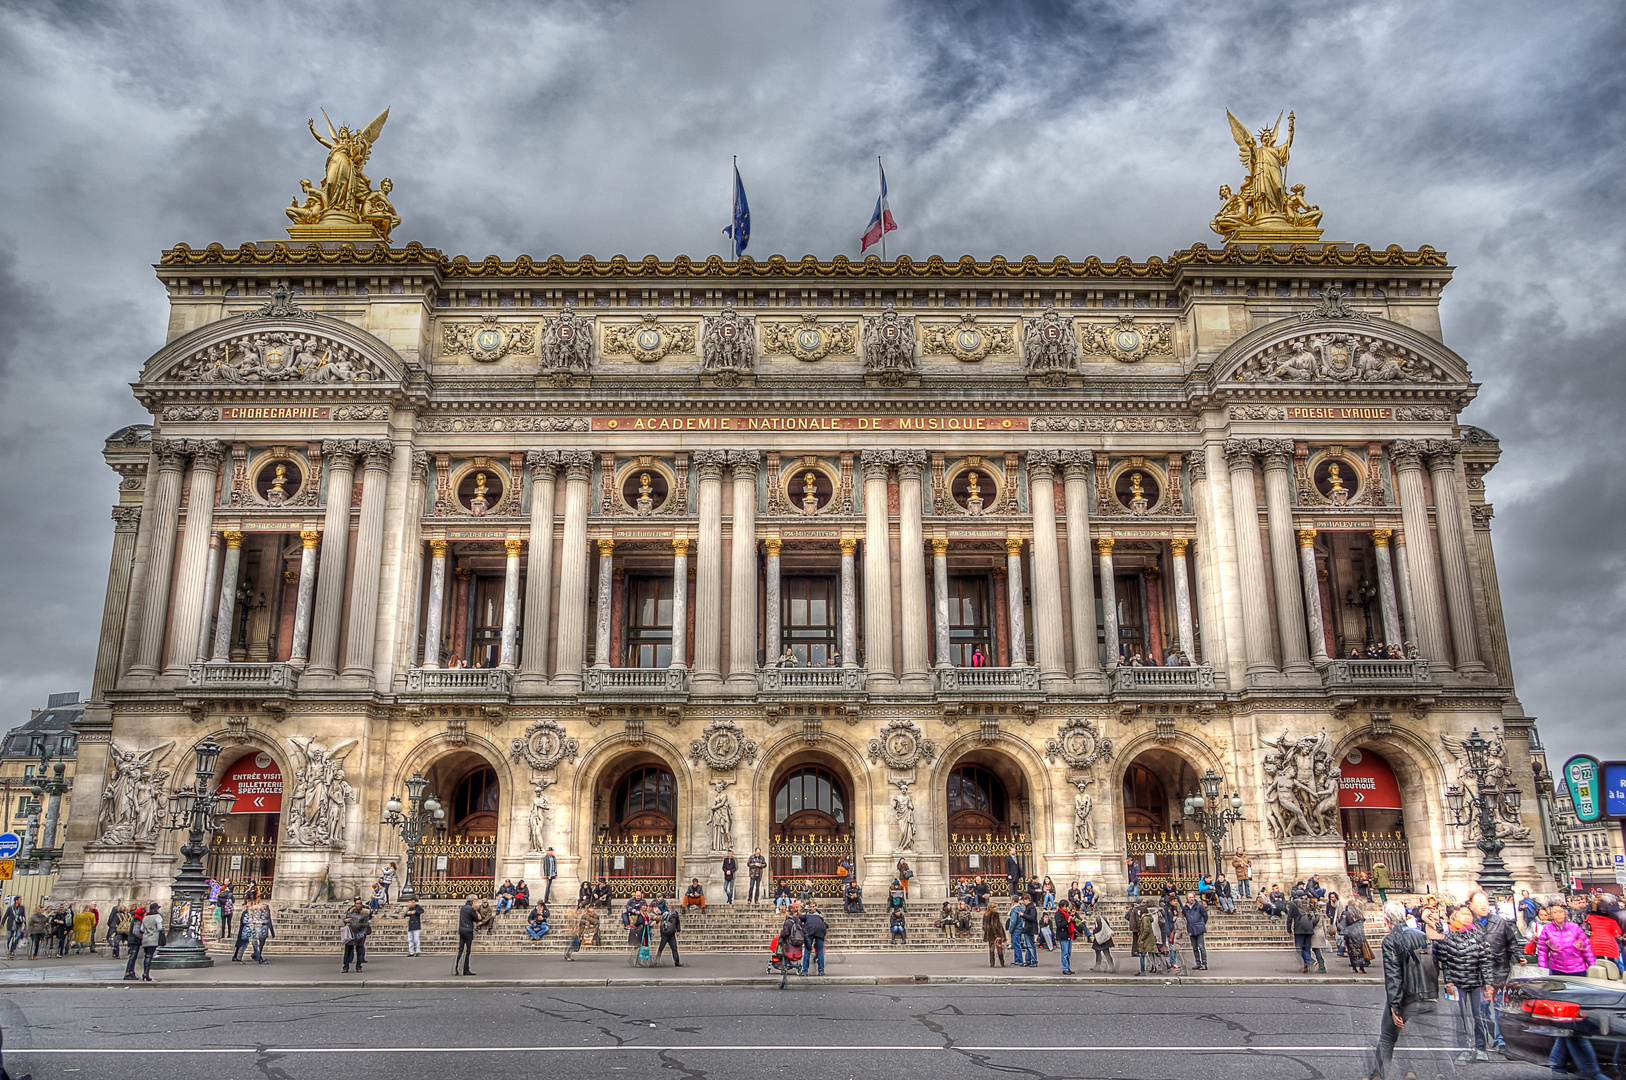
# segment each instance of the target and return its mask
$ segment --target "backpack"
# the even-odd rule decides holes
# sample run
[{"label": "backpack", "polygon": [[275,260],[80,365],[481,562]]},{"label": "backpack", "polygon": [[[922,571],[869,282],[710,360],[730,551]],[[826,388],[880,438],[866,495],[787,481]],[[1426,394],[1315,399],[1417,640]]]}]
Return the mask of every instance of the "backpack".
[{"label": "backpack", "polygon": [[673,936],[679,932],[679,919],[675,912],[668,912],[660,924],[660,931],[663,936]]},{"label": "backpack", "polygon": [[798,949],[805,944],[806,938],[805,930],[799,919],[792,921],[787,943]]}]

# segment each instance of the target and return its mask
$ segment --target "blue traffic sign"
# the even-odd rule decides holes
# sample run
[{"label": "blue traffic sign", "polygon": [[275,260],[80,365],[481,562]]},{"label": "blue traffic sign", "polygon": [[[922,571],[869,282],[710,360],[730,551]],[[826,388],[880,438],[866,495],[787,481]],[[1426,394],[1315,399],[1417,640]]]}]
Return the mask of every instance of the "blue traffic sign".
[{"label": "blue traffic sign", "polygon": [[1602,784],[1606,816],[1618,818],[1626,817],[1626,761],[1612,761],[1602,763]]},{"label": "blue traffic sign", "polygon": [[22,842],[20,837],[16,833],[7,832],[0,835],[0,860],[15,858],[20,851]]}]

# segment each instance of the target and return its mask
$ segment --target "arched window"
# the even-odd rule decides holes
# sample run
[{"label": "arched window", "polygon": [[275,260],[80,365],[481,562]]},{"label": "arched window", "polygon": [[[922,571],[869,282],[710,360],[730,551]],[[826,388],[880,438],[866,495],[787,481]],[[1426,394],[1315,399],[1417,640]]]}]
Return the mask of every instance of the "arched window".
[{"label": "arched window", "polygon": [[493,768],[487,766],[470,771],[458,784],[452,802],[452,822],[454,828],[476,814],[497,812],[499,791],[497,777]]},{"label": "arched window", "polygon": [[956,768],[950,775],[948,781],[948,812],[950,816],[963,811],[970,811],[989,816],[1002,823],[1007,819],[1007,796],[1002,783],[993,772],[983,766],[967,765]]},{"label": "arched window", "polygon": [[1167,796],[1163,783],[1151,770],[1139,764],[1131,764],[1124,776],[1123,802],[1127,829],[1131,834],[1161,834],[1168,831],[1167,812]]},{"label": "arched window", "polygon": [[826,769],[808,764],[784,775],[776,791],[774,803],[775,823],[782,824],[795,815],[807,810],[816,811],[828,817],[838,824],[845,824],[845,794],[839,780]]},{"label": "arched window", "polygon": [[662,766],[652,765],[633,769],[622,782],[615,798],[617,824],[631,821],[641,815],[655,813],[670,819],[675,818],[675,781],[671,773]]}]

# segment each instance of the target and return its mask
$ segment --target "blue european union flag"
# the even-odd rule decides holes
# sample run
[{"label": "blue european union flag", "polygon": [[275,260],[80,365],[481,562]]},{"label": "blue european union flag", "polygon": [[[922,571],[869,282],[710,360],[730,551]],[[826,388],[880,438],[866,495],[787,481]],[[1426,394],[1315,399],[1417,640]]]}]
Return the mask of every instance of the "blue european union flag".
[{"label": "blue european union flag", "polygon": [[741,254],[748,246],[750,231],[750,215],[747,198],[736,164],[734,172],[733,216],[731,225],[722,231],[733,239],[734,257],[737,262]]}]

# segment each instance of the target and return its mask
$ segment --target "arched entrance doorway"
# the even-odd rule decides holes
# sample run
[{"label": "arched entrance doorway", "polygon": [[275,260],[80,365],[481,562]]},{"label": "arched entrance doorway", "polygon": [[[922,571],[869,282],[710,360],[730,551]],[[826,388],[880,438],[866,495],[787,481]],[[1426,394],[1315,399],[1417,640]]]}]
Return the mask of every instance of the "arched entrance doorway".
[{"label": "arched entrance doorway", "polygon": [[1344,840],[1347,873],[1353,878],[1362,872],[1373,873],[1380,862],[1386,868],[1391,888],[1407,892],[1413,891],[1413,874],[1399,779],[1389,762],[1371,745],[1349,749],[1339,763],[1341,774],[1339,794],[1340,827]]},{"label": "arched entrance doorway", "polygon": [[422,899],[449,899],[470,895],[489,895],[494,887],[501,797],[500,784],[496,770],[484,757],[469,751],[460,751],[437,759],[427,770],[426,796],[433,795],[441,802],[445,816],[417,847],[412,877],[415,890]]},{"label": "arched entrance doorway", "polygon": [[275,758],[265,750],[249,749],[224,765],[218,785],[220,792],[232,792],[236,797],[232,811],[211,840],[207,874],[217,882],[230,881],[238,903],[243,903],[249,881],[253,882],[261,899],[268,899],[272,894],[278,845],[283,783],[281,768]]},{"label": "arched entrance doorway", "polygon": [[782,764],[773,784],[773,815],[768,853],[771,878],[795,883],[797,887],[811,879],[816,896],[839,896],[847,881],[838,871],[844,860],[849,875],[856,869],[854,827],[851,816],[851,782],[845,771],[819,755],[799,755]]},{"label": "arched entrance doorway", "polygon": [[594,803],[600,808],[592,854],[592,875],[609,883],[612,896],[625,897],[637,891],[656,896],[675,896],[677,859],[678,783],[666,763],[650,755],[638,755],[625,760],[609,771]]},{"label": "arched entrance doorway", "polygon": [[1170,883],[1182,891],[1194,889],[1201,875],[1212,873],[1208,841],[1185,823],[1183,808],[1185,795],[1199,791],[1197,770],[1185,759],[1173,751],[1160,748],[1146,750],[1130,761],[1123,772],[1121,799],[1123,805],[1126,853],[1140,865],[1141,893],[1153,896]]},{"label": "arched entrance doorway", "polygon": [[1029,798],[1026,778],[1012,758],[992,750],[975,750],[958,759],[948,773],[944,801],[949,842],[949,872],[951,889],[962,881],[970,882],[980,877],[992,886],[1006,881],[1006,859],[1013,847],[1026,877],[1036,875],[1029,824]]}]

